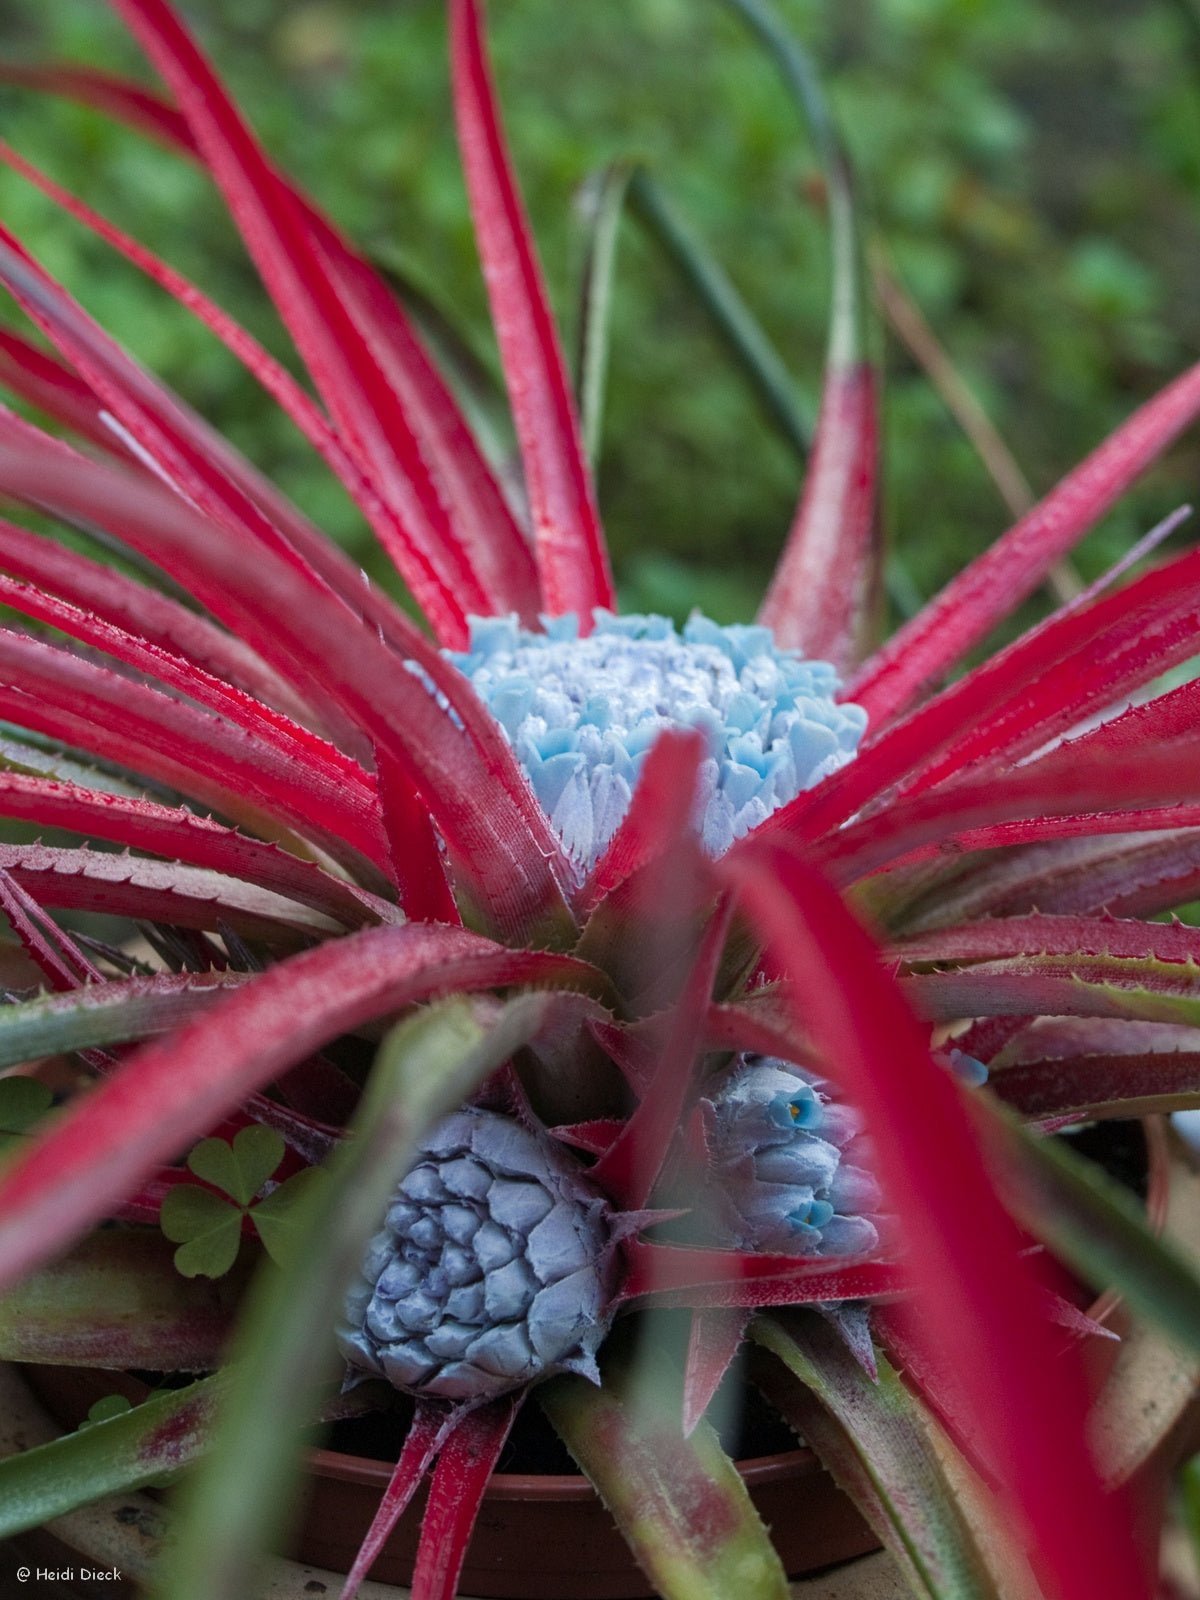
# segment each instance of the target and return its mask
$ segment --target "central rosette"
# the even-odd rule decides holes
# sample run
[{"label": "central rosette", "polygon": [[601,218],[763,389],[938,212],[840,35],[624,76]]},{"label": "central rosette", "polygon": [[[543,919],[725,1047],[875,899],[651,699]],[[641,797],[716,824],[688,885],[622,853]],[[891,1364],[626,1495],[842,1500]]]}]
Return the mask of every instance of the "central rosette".
[{"label": "central rosette", "polygon": [[596,614],[594,632],[580,640],[574,616],[548,620],[544,634],[525,631],[511,618],[472,619],[469,651],[449,654],[504,730],[547,816],[581,875],[593,868],[625,815],[644,759],[661,730],[692,727],[706,735],[709,751],[700,772],[696,819],[704,847],[715,858],[777,809],[853,758],[867,721],[860,707],[835,701],[840,684],[832,665],[776,648],[769,628],[754,626],[723,627],[695,614],[679,633],[666,617]]}]

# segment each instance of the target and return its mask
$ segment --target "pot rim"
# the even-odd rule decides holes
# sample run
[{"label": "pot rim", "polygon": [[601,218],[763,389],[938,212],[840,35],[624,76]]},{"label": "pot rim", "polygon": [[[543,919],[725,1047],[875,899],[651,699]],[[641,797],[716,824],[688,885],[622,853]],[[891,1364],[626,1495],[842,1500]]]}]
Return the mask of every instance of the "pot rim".
[{"label": "pot rim", "polygon": [[[593,1499],[597,1491],[583,1474],[532,1474],[492,1473],[484,1492],[484,1499],[505,1501],[518,1499],[570,1501]],[[383,1491],[390,1480],[394,1466],[384,1461],[317,1447],[307,1455],[309,1470],[339,1481],[375,1486]],[[739,1474],[748,1485],[760,1485],[821,1470],[815,1453],[807,1446],[797,1444],[795,1449],[770,1455],[740,1459],[736,1463]]]}]

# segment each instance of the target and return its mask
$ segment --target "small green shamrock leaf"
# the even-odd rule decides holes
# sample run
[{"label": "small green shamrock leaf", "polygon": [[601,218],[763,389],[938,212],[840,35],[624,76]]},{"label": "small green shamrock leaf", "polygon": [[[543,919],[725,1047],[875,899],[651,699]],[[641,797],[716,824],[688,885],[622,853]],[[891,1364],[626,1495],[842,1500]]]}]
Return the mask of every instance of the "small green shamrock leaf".
[{"label": "small green shamrock leaf", "polygon": [[0,1078],[0,1150],[16,1137],[26,1134],[52,1106],[53,1098],[51,1090],[39,1080],[22,1075]]},{"label": "small green shamrock leaf", "polygon": [[227,1194],[242,1207],[247,1206],[278,1166],[284,1155],[284,1141],[275,1130],[256,1124],[239,1131],[231,1143],[217,1138],[206,1139],[197,1144],[188,1157],[188,1166],[195,1175]]},{"label": "small green shamrock leaf", "polygon": [[328,1179],[324,1169],[309,1168],[293,1174],[250,1210],[250,1215],[266,1250],[277,1265],[286,1265],[291,1251],[298,1221],[298,1208],[315,1187]]},{"label": "small green shamrock leaf", "polygon": [[214,1278],[223,1276],[233,1265],[239,1251],[243,1212],[241,1207],[208,1190],[189,1184],[180,1184],[171,1188],[163,1199],[160,1215],[162,1231],[169,1240],[180,1245],[174,1256],[175,1268],[185,1277],[205,1276]]},{"label": "small green shamrock leaf", "polygon": [[132,1409],[131,1402],[124,1395],[113,1393],[102,1397],[93,1403],[89,1410],[86,1418],[79,1426],[79,1431],[117,1416],[124,1414]]}]

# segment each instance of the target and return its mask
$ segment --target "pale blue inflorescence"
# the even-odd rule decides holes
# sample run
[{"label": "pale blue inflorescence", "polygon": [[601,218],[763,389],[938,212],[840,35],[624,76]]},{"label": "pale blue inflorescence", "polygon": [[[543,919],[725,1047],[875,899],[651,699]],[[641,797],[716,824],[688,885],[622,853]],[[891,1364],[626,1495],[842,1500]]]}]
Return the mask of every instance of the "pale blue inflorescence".
[{"label": "pale blue inflorescence", "polygon": [[467,676],[510,740],[552,825],[581,874],[594,867],[626,813],[642,763],[657,735],[665,728],[696,727],[706,734],[710,752],[701,770],[697,817],[704,847],[714,858],[781,806],[853,758],[867,721],[862,708],[834,700],[840,683],[832,666],[776,647],[770,630],[760,626],[720,626],[696,613],[680,631],[660,616],[616,616],[597,610],[593,633],[580,640],[575,616],[547,619],[544,634],[522,630],[514,617],[472,619],[469,650],[447,656]]},{"label": "pale blue inflorescence", "polygon": [[443,1119],[422,1141],[418,1160],[394,1193],[382,1228],[369,1243],[358,1278],[346,1298],[337,1333],[339,1347],[353,1370],[388,1379],[396,1388],[448,1401],[486,1399],[563,1370],[598,1379],[594,1355],[611,1319],[613,1263],[607,1203],[589,1183],[579,1165],[562,1147],[510,1117],[468,1106]]},{"label": "pale blue inflorescence", "polygon": [[702,1104],[713,1171],[702,1205],[709,1226],[723,1241],[740,1249],[818,1256],[857,1254],[874,1248],[878,1242],[879,1187],[869,1170],[870,1152],[858,1112],[832,1097],[831,1087],[819,1077],[777,1059],[746,1053],[709,1084]]}]

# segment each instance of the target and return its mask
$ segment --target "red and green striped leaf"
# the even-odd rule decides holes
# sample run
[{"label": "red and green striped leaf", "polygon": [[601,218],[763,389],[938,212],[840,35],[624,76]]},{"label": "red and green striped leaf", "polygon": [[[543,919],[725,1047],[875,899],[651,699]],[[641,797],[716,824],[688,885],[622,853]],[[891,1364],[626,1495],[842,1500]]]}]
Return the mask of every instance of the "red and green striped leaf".
[{"label": "red and green striped leaf", "polygon": [[[929,1600],[998,1600],[1000,1589],[988,1571],[972,1529],[933,1443],[931,1421],[890,1364],[877,1356],[878,1376],[872,1381],[831,1328],[812,1312],[781,1316],[760,1315],[751,1325],[751,1337],[778,1361],[756,1363],[753,1371],[777,1409],[815,1450],[840,1486],[849,1493],[904,1575],[912,1592]],[[784,1380],[783,1367],[800,1385]]]},{"label": "red and green striped leaf", "polygon": [[733,1464],[722,1451],[710,1426],[702,1421],[685,1440],[680,1427],[678,1377],[641,1341],[634,1361],[615,1349],[611,1337],[602,1358],[603,1383],[599,1388],[576,1376],[559,1377],[538,1389],[538,1401],[577,1463],[591,1480],[655,1588],[667,1600],[721,1600],[734,1593],[745,1600],[786,1600],[788,1586],[784,1571]]},{"label": "red and green striped leaf", "polygon": [[174,1268],[172,1246],[159,1234],[142,1229],[125,1228],[100,1231],[79,1243],[67,1256],[29,1275],[0,1298],[0,1356],[5,1360],[91,1367],[116,1370],[138,1369],[162,1372],[207,1372],[218,1366],[230,1334],[239,1297],[245,1286],[245,1270],[219,1280],[184,1279]]}]

